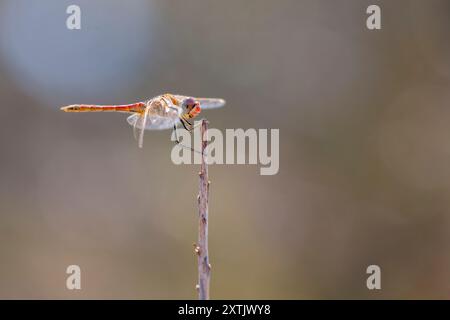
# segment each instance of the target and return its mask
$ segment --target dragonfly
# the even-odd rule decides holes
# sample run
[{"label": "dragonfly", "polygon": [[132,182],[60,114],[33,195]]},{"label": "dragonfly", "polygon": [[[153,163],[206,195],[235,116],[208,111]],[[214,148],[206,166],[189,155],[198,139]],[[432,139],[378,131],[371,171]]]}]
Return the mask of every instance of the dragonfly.
[{"label": "dragonfly", "polygon": [[101,105],[75,104],[62,107],[61,110],[65,112],[111,112],[132,113],[127,119],[129,124],[133,127],[134,136],[138,141],[138,147],[143,148],[144,130],[158,130],[173,129],[178,144],[182,145],[179,140],[177,132],[177,128],[181,125],[191,133],[195,128],[192,121],[199,115],[202,109],[211,109],[223,107],[226,103],[224,99],[216,98],[200,98],[166,93],[152,98],[146,101],[122,105]]}]

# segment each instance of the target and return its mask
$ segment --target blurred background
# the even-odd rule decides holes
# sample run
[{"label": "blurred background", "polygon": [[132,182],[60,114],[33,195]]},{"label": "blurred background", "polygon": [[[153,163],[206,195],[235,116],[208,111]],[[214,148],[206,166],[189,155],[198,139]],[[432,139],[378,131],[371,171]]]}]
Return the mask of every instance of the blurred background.
[{"label": "blurred background", "polygon": [[[124,114],[67,114],[59,111],[60,106],[76,103],[121,104],[144,100],[165,92],[227,99],[227,107],[204,113],[214,128],[280,128],[280,170],[276,176],[261,176],[257,165],[210,165],[210,258],[212,266],[211,297],[217,299],[450,298],[450,69],[450,2],[445,0],[416,1],[314,0],[185,1],[51,0],[41,1],[1,0],[0,9],[0,298],[51,298],[196,299],[197,262],[192,245],[197,240],[197,209],[198,165],[174,165],[170,158],[170,131],[147,132],[143,149],[139,149]],[[382,30],[370,32],[366,27],[366,9],[371,3],[382,6]],[[82,290],[66,290],[66,268],[73,263],[82,267]],[[382,290],[368,291],[366,268],[373,263],[382,269]],[[81,30],[66,29],[67,7],[73,3],[81,7]]]}]

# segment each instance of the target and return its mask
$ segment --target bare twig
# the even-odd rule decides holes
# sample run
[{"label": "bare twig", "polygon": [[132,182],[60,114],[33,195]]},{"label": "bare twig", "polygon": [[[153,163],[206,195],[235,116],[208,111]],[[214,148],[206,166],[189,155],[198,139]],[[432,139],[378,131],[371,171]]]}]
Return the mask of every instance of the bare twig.
[{"label": "bare twig", "polygon": [[199,300],[209,300],[210,278],[210,274],[211,266],[209,262],[208,243],[208,201],[210,181],[208,179],[208,170],[206,149],[207,145],[207,140],[208,120],[202,120],[201,127],[201,149],[202,157],[201,166],[199,174],[199,193],[198,197],[199,215],[199,227],[198,242],[195,247],[195,251],[198,257],[198,282],[197,287]]}]

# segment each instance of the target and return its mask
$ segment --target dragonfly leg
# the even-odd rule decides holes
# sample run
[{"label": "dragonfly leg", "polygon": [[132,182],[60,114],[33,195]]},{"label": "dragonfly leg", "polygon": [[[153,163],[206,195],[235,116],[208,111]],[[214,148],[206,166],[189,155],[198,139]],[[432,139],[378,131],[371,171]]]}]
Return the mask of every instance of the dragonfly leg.
[{"label": "dragonfly leg", "polygon": [[[183,144],[179,141],[179,137],[178,136],[176,124],[174,124],[173,130],[175,134],[175,139],[176,137],[175,143],[179,145],[184,148],[197,153],[201,154],[202,153],[198,151],[191,147],[188,147]],[[186,130],[188,130],[189,131],[184,124],[182,125],[185,126]]]},{"label": "dragonfly leg", "polygon": [[188,122],[190,126],[191,126],[189,131],[193,131],[194,130],[198,127],[201,126],[202,121],[203,119],[199,121],[195,124],[192,124]]},{"label": "dragonfly leg", "polygon": [[187,131],[191,132],[201,125],[201,123],[203,119],[197,122],[196,124],[192,124],[192,123],[185,119],[181,119],[181,121],[184,127]]},{"label": "dragonfly leg", "polygon": [[[183,118],[180,117],[180,121],[185,129],[190,132],[190,129],[189,130],[188,127],[189,125],[189,128],[192,126],[188,121]],[[188,125],[187,127],[186,122]]]},{"label": "dragonfly leg", "polygon": [[176,141],[175,139],[176,144],[181,144],[179,140],[178,134],[177,131],[176,124],[174,124],[173,129],[175,136]]},{"label": "dragonfly leg", "polygon": [[[185,129],[191,133],[195,130],[195,128],[199,127],[202,123],[203,118],[201,121],[197,122],[197,124],[193,124],[187,120],[183,119],[181,121]],[[192,150],[200,154],[202,154],[202,152],[196,150]],[[184,120],[188,125],[188,127],[185,125]],[[207,155],[206,151],[205,154],[206,155]]]}]

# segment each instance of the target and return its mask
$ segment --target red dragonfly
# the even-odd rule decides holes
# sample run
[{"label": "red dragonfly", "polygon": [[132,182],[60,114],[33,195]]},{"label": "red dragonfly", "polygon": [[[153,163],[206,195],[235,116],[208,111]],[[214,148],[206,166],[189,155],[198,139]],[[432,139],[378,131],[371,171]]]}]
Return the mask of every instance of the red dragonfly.
[{"label": "red dragonfly", "polygon": [[[180,124],[187,130],[191,132],[194,128],[193,124],[190,120],[198,116],[202,109],[211,109],[221,107],[225,105],[225,100],[216,98],[196,98],[187,96],[170,94],[166,93],[152,98],[144,102],[140,102],[124,105],[94,105],[78,104],[66,106],[60,109],[66,112],[118,112],[131,113],[127,120],[130,125],[133,126],[135,136],[138,140],[139,148],[143,147],[144,130],[161,130],[173,128],[175,134],[177,143],[179,143],[177,131],[177,126]],[[139,131],[139,136],[136,132]]]}]

